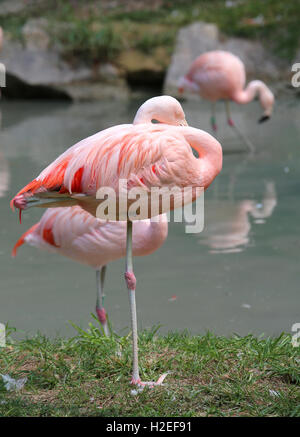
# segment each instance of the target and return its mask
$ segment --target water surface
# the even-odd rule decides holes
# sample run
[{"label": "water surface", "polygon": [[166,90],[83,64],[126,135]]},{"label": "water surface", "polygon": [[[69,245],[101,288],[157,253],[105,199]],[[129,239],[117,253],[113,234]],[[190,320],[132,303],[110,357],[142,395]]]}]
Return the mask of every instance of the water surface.
[{"label": "water surface", "polygon": [[[300,158],[299,129],[300,102],[283,100],[276,105],[275,114],[271,121],[262,125],[256,124],[260,114],[257,102],[242,107],[235,105],[233,109],[233,119],[256,147],[257,153],[252,157],[245,153],[246,147],[230,128],[225,125],[225,115],[221,103],[217,117],[219,128],[218,138],[224,147],[224,164],[222,172],[205,194],[205,230],[200,234],[185,234],[183,223],[170,223],[168,240],[160,250],[148,257],[134,259],[135,270],[138,282],[137,293],[138,319],[141,327],[149,327],[160,323],[162,331],[187,329],[194,333],[203,333],[208,330],[225,335],[236,333],[243,335],[249,333],[274,335],[283,331],[290,332],[293,323],[300,322],[299,283],[300,224],[299,183]],[[95,273],[89,268],[62,257],[25,246],[20,249],[16,259],[11,259],[10,252],[15,242],[22,233],[40,218],[42,211],[33,209],[24,213],[22,226],[18,222],[18,217],[9,210],[9,199],[70,145],[87,136],[112,125],[131,122],[141,101],[136,100],[129,102],[117,101],[80,104],[1,102],[2,122],[0,155],[0,323],[8,322],[22,332],[18,335],[33,334],[38,331],[52,336],[58,334],[71,335],[75,332],[68,324],[68,319],[86,328],[95,305]],[[108,266],[105,304],[115,330],[126,333],[129,325],[129,312],[126,289],[123,278],[124,259]],[[209,106],[204,102],[183,102],[189,125],[209,130]]]}]

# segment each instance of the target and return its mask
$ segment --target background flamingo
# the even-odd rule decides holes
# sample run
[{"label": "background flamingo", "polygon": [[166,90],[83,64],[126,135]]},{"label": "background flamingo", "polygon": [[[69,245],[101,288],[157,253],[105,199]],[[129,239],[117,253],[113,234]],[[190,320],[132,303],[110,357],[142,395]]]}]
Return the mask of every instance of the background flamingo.
[{"label": "background flamingo", "polygon": [[[106,317],[106,312],[103,306],[104,294],[104,284],[106,265],[110,262],[125,256],[126,250],[126,221],[105,221],[95,218],[78,206],[66,208],[50,208],[43,215],[40,221],[23,234],[14,247],[12,254],[16,255],[18,247],[25,243],[38,248],[61,254],[81,263],[89,265],[96,270],[97,295],[96,312],[107,336],[109,332]],[[133,256],[139,256],[147,255],[158,249],[166,239],[168,230],[167,216],[162,214],[157,221],[148,219],[134,222],[133,227]]]},{"label": "background flamingo", "polygon": [[185,89],[198,94],[211,102],[212,107],[211,124],[214,131],[216,131],[217,127],[215,115],[215,105],[216,101],[223,99],[225,103],[228,124],[232,127],[236,127],[230,115],[229,100],[233,101],[240,104],[245,104],[250,102],[258,95],[262,107],[264,111],[259,123],[263,122],[269,119],[272,113],[274,101],[274,95],[266,85],[261,81],[257,80],[251,81],[245,89],[246,77],[245,68],[243,63],[238,57],[227,51],[209,51],[196,58],[191,65],[187,74],[180,79],[178,84],[179,92],[183,93]]},{"label": "background flamingo", "polygon": [[[70,148],[45,169],[41,174],[18,193],[10,204],[22,210],[30,205],[49,206],[45,199],[49,198],[53,205],[57,206],[58,201],[62,206],[78,205],[95,215],[101,200],[95,197],[99,187],[112,187],[120,200],[119,184],[120,180],[126,181],[126,188],[141,187],[148,196],[152,187],[179,187],[182,191],[186,187],[194,188],[191,202],[196,196],[198,187],[207,188],[221,170],[222,164],[222,150],[218,141],[206,132],[186,126],[173,126],[169,124],[186,125],[184,113],[178,101],[168,96],[154,98],[144,104],[137,113],[133,125],[121,125],[110,128],[84,140]],[[125,277],[129,294],[133,340],[133,366],[132,383],[144,385],[139,378],[136,308],[135,296],[136,280],[133,270],[132,255],[132,221],[128,219],[126,239],[126,268]],[[121,213],[127,217],[130,202]],[[153,118],[164,124],[150,124]],[[192,148],[198,153],[198,159],[193,155]],[[174,209],[174,202],[167,208]],[[161,377],[157,383],[162,383]],[[159,214],[163,208],[161,204]],[[152,216],[149,210],[148,217]]]}]

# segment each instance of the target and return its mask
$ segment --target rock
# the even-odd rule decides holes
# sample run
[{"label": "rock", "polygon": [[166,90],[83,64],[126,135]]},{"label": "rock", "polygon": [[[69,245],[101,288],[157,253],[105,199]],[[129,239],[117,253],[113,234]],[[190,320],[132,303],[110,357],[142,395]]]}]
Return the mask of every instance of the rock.
[{"label": "rock", "polygon": [[22,29],[22,34],[24,41],[25,46],[27,50],[47,50],[50,44],[50,38],[47,32],[47,28],[48,24],[47,20],[42,18],[37,19],[29,19]]},{"label": "rock", "polygon": [[263,47],[261,43],[238,38],[229,38],[219,47],[223,50],[230,51],[240,57],[240,58],[244,63],[246,69],[247,79],[257,79],[275,81],[286,78],[288,64],[272,55]]},{"label": "rock", "polygon": [[263,47],[261,43],[247,40],[240,38],[226,38],[220,35],[217,26],[212,24],[196,22],[181,29],[178,34],[176,45],[172,58],[171,63],[168,69],[164,84],[164,93],[178,96],[177,83],[179,78],[186,73],[193,60],[206,51],[219,49],[229,51],[237,55],[244,62],[247,76],[247,80],[258,79],[272,81],[288,78],[289,67],[287,63],[273,56]]},{"label": "rock", "polygon": [[0,16],[15,15],[22,13],[26,10],[27,15],[31,10],[35,10],[38,8],[44,7],[48,6],[49,0],[1,0]]},{"label": "rock", "polygon": [[109,63],[103,63],[98,67],[98,71],[99,77],[109,83],[110,82],[116,81],[120,76],[120,73],[118,69],[113,65]]},{"label": "rock", "polygon": [[[7,76],[16,77],[16,81],[10,80],[11,86],[21,80],[22,86],[17,88],[24,93],[20,97],[32,96],[34,92],[43,92],[43,97],[47,95],[45,87],[49,87],[52,91],[58,90],[58,96],[65,94],[73,99],[87,100],[92,99],[113,98],[118,95],[123,96],[128,94],[127,82],[121,76],[119,70],[111,64],[105,63],[95,65],[86,63],[82,60],[77,59],[71,63],[66,60],[58,46],[52,46],[47,31],[47,21],[43,19],[31,19],[24,26],[22,30],[24,45],[19,41],[13,40],[6,32],[3,44],[3,48],[0,54],[0,62],[5,65]],[[3,95],[14,95],[13,91],[3,89]],[[27,94],[25,85],[33,87]]]},{"label": "rock", "polygon": [[150,55],[135,49],[133,49],[122,52],[117,61],[118,65],[121,67],[123,74],[133,91],[138,88],[144,88],[145,90],[150,87],[157,89],[161,89],[166,71],[170,61],[170,57],[164,47],[157,47],[152,50]]},{"label": "rock", "polygon": [[211,24],[196,22],[191,25],[185,27],[179,30],[174,52],[166,76],[164,84],[164,93],[169,95],[178,96],[177,84],[180,77],[186,73],[192,61],[200,54],[206,51],[212,50],[216,47],[218,40],[218,28],[213,24]]},{"label": "rock", "polygon": [[82,101],[102,100],[109,99],[127,99],[129,96],[129,90],[127,86],[122,82],[118,85],[114,84],[110,84],[102,82],[96,82],[82,81],[79,83],[72,83],[59,87],[60,90],[66,92],[73,100]]},{"label": "rock", "polygon": [[32,50],[24,49],[23,45],[19,42],[5,38],[2,51],[0,55],[1,62],[5,65],[7,73],[11,74],[31,85],[52,85],[68,83],[74,81],[85,80],[92,76],[90,69],[85,66],[80,66],[79,68],[73,69],[62,59],[59,53],[53,50],[46,50],[38,49]]},{"label": "rock", "polygon": [[130,74],[135,73],[146,70],[150,71],[159,72],[164,72],[169,64],[165,63],[169,60],[165,51],[162,47],[158,47],[153,50],[150,56],[147,54],[135,49],[127,50],[121,53],[121,54],[118,58],[118,63],[126,72]]},{"label": "rock", "polygon": [[0,15],[1,16],[3,16],[11,14],[16,14],[21,12],[28,6],[24,0],[4,0],[1,2]]}]

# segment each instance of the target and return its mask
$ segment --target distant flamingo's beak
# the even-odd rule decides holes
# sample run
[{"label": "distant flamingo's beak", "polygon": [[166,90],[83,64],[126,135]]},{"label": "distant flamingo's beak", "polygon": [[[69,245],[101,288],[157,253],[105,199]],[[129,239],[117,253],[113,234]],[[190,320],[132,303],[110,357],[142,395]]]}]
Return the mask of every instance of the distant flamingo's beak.
[{"label": "distant flamingo's beak", "polygon": [[262,123],[270,119],[270,116],[268,115],[263,115],[258,121],[258,123]]}]

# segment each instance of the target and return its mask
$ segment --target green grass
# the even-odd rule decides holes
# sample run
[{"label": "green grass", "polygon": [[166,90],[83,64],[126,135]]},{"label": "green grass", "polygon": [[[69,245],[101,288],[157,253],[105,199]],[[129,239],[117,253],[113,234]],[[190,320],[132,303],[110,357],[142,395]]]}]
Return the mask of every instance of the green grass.
[{"label": "green grass", "polygon": [[[54,41],[59,42],[64,48],[66,56],[78,56],[90,61],[109,60],[117,62],[117,56],[123,51],[130,49],[137,49],[147,54],[158,47],[163,47],[166,51],[167,55],[171,55],[178,29],[197,20],[216,23],[222,32],[228,35],[249,38],[261,41],[278,55],[285,59],[292,60],[299,46],[300,36],[300,0],[291,0],[287,1],[277,0],[245,0],[237,2],[235,7],[226,7],[225,0],[160,0],[152,2],[144,2],[144,8],[136,9],[133,1],[131,7],[125,2],[118,0],[115,8],[111,9],[104,8],[107,2],[79,0],[75,2],[67,2],[63,0],[51,0],[42,6],[32,7],[27,9],[15,16],[0,17],[0,25],[16,37],[21,38],[21,29],[27,18],[42,16],[48,18],[50,24],[49,31]],[[263,18],[264,26],[252,20],[258,17]],[[57,24],[63,27],[57,31]]]},{"label": "green grass", "polygon": [[0,416],[227,416],[300,416],[300,386],[299,355],[300,349],[291,346],[291,335],[283,334],[276,338],[256,338],[251,335],[244,337],[233,336],[228,338],[211,334],[192,336],[186,333],[170,333],[164,336],[159,336],[156,329],[142,332],[139,337],[141,378],[145,380],[156,380],[163,372],[170,371],[163,386],[148,388],[134,396],[131,392],[133,387],[129,384],[131,368],[131,336],[120,337],[114,334],[109,338],[103,337],[98,324],[95,320],[88,331],[79,330],[75,338],[50,340],[40,335],[16,342],[9,342],[6,348],[0,348],[0,372],[18,379],[27,375],[28,381],[20,392],[8,392],[0,381]]}]

